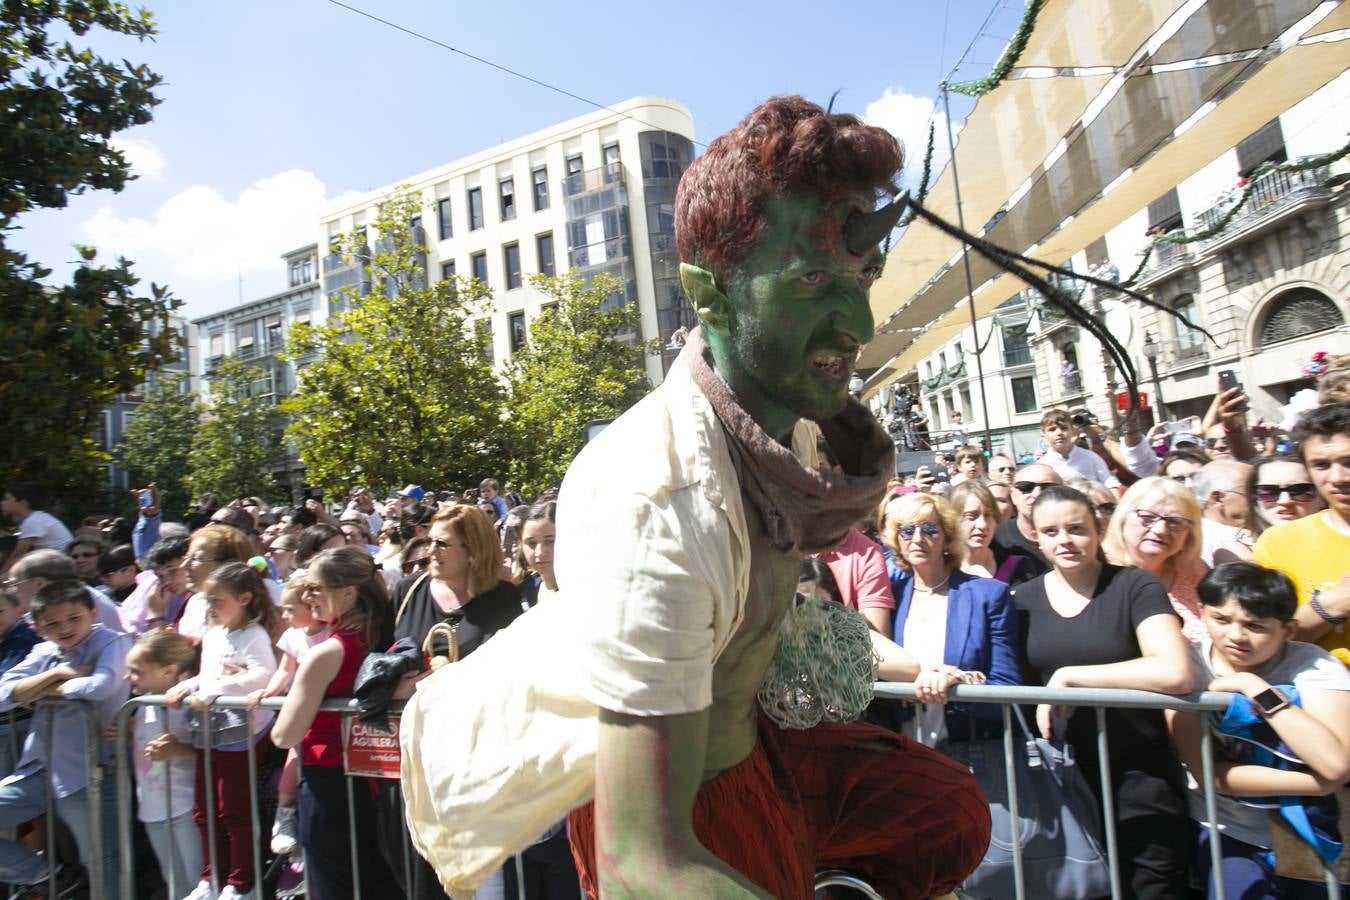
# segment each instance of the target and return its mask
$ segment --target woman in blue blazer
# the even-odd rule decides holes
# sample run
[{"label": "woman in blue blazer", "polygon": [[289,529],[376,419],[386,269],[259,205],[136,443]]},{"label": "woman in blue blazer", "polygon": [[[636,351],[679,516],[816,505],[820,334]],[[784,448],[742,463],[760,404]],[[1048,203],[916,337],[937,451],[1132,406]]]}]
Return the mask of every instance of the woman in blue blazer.
[{"label": "woman in blue blazer", "polygon": [[957,536],[955,514],[942,497],[917,492],[892,499],[885,505],[879,528],[884,543],[892,552],[886,560],[897,605],[892,631],[893,640],[919,659],[920,675],[915,679],[916,693],[925,706],[921,712],[920,738],[929,744],[997,737],[1001,732],[1001,711],[997,705],[946,703],[948,687],[959,683],[1021,684],[1017,649],[1017,609],[1010,600],[1006,583],[960,572],[963,548]]}]

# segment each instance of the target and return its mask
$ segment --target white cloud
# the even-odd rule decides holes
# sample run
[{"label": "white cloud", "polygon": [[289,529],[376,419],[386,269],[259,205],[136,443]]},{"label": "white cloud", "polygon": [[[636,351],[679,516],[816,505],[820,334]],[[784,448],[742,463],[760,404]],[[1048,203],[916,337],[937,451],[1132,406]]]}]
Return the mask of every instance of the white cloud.
[{"label": "white cloud", "polygon": [[158,208],[151,219],[120,216],[112,206],[103,206],[81,225],[83,239],[98,248],[104,259],[121,254],[135,261],[136,271],[147,280],[168,284],[176,294],[189,302],[188,314],[197,315],[238,301],[242,287],[245,302],[283,290],[286,286],[280,254],[316,239],[320,209],[347,197],[327,199],[325,186],[311,171],[288,170],[256,182],[231,201],[209,185],[195,185],[171,197]]},{"label": "white cloud", "polygon": [[[903,186],[916,190],[922,174],[923,159],[926,151],[929,117],[935,125],[934,152],[930,182],[935,181],[949,157],[947,149],[946,118],[941,110],[935,110],[936,102],[932,97],[910,94],[899,88],[886,87],[881,97],[867,105],[863,117],[869,124],[886,129],[902,142],[905,152],[905,166]],[[953,122],[953,137],[959,135],[960,123]]]},{"label": "white cloud", "polygon": [[149,141],[125,137],[114,137],[109,140],[110,146],[122,152],[135,174],[145,178],[156,178],[164,168],[164,157],[158,147]]}]

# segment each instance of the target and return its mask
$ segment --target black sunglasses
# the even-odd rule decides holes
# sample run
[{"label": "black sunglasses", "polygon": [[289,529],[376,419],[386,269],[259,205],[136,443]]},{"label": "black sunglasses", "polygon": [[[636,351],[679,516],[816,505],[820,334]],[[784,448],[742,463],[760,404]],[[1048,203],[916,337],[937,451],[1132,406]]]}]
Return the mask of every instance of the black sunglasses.
[{"label": "black sunglasses", "polygon": [[1270,503],[1278,501],[1283,493],[1287,492],[1293,500],[1301,502],[1313,501],[1317,497],[1315,485],[1306,482],[1281,485],[1271,484],[1256,484],[1255,489],[1258,498],[1261,502]]},{"label": "black sunglasses", "polygon": [[1014,482],[1014,486],[1021,494],[1031,494],[1039,490],[1055,485],[1056,483],[1050,482],[1042,483],[1026,481]]},{"label": "black sunglasses", "polygon": [[925,522],[919,525],[912,523],[906,523],[899,526],[897,530],[900,537],[905,540],[912,539],[917,531],[928,538],[937,538],[941,533],[941,529],[936,523],[930,522]]},{"label": "black sunglasses", "polygon": [[429,565],[430,557],[424,557],[419,559],[406,562],[402,564],[402,568],[405,574],[410,574],[412,571],[425,568]]}]

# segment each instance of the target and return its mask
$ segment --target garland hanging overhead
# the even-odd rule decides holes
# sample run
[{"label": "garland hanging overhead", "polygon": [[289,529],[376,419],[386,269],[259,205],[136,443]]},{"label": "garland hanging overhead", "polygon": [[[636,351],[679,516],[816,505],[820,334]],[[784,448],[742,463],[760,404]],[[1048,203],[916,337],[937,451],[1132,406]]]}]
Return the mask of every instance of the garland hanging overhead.
[{"label": "garland hanging overhead", "polygon": [[[935,122],[930,120],[928,130],[925,153],[923,161],[920,181],[916,193],[919,202],[923,202],[929,190],[935,142]],[[914,214],[911,210],[898,224],[896,228],[902,228],[906,226],[912,221]],[[883,249],[883,255],[888,254],[891,246],[893,231],[887,235]]]},{"label": "garland hanging overhead", "polygon": [[1034,28],[1036,19],[1045,0],[1029,0],[1027,7],[1019,26],[990,73],[982,79],[945,85],[947,89],[953,92],[969,96],[982,96],[997,87],[1008,75],[1024,51]]},{"label": "garland hanging overhead", "polygon": [[1155,235],[1143,254],[1134,272],[1121,284],[1126,287],[1133,286],[1147,266],[1158,244],[1183,245],[1208,240],[1222,233],[1244,208],[1252,197],[1262,177],[1272,172],[1297,172],[1329,165],[1350,154],[1350,142],[1337,149],[1328,153],[1279,164],[1266,163],[1256,169],[1247,182],[1237,200],[1223,215],[1210,225],[1196,232],[1178,232]]}]

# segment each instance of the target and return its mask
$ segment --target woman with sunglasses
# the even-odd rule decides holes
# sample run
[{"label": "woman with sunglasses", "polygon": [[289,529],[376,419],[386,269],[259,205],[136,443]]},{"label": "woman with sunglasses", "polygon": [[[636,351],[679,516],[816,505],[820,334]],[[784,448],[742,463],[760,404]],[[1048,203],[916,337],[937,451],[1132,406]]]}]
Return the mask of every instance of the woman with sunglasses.
[{"label": "woman with sunglasses", "polygon": [[1215,565],[1233,561],[1250,561],[1255,540],[1270,526],[1303,518],[1321,510],[1325,505],[1311,480],[1308,470],[1300,459],[1291,455],[1280,455],[1267,459],[1263,459],[1252,465],[1247,487],[1247,496],[1254,501],[1250,503],[1246,522],[1236,535],[1233,541],[1217,549],[1214,555]]},{"label": "woman with sunglasses", "polygon": [[897,605],[892,632],[894,642],[916,658],[921,668],[913,683],[922,704],[920,738],[928,746],[994,737],[1001,733],[1001,712],[997,706],[973,704],[946,704],[948,688],[959,683],[1021,684],[1016,646],[1017,616],[1004,583],[966,573],[960,569],[964,550],[957,533],[956,516],[947,500],[924,492],[890,498],[879,517],[882,540],[894,555],[887,562]]},{"label": "woman with sunglasses", "polygon": [[[1087,496],[1067,486],[1044,487],[1032,507],[1032,518],[1042,552],[1051,563],[1051,572],[1012,590],[1021,618],[1026,672],[1047,687],[1129,688],[1181,695],[1192,689],[1193,675],[1178,618],[1157,579],[1140,569],[1104,563],[1096,512]],[[1124,896],[1138,899],[1187,897],[1188,849],[1192,842],[1178,765],[1171,751],[1160,710],[1111,709],[1106,712],[1106,730]],[[1075,707],[1065,724],[1054,716],[1052,708],[1044,704],[1037,709],[1038,728],[1044,738],[1067,737],[1088,785],[1100,796],[1097,717],[1092,707]],[[1156,477],[1142,480],[1127,491],[1117,516],[1134,500],[1166,508],[1165,495],[1151,489],[1150,482],[1176,483]],[[1156,531],[1164,530],[1162,520],[1153,523]],[[1130,510],[1149,511],[1135,503]]]},{"label": "woman with sunglasses", "polygon": [[[422,648],[433,628],[443,623],[452,627],[461,660],[522,614],[521,592],[517,586],[502,578],[502,548],[492,522],[471,503],[445,508],[432,516],[427,534],[429,564],[426,571],[403,578],[398,584],[391,602],[394,618],[394,638],[407,638]],[[441,898],[445,896],[432,868],[420,855],[413,854],[410,864],[414,884],[402,884],[405,869],[404,850],[407,845],[401,795],[397,781],[379,784],[382,850],[408,898]],[[435,635],[430,648],[434,656],[448,653],[448,640]],[[403,556],[411,560],[414,538],[410,537]]]},{"label": "woman with sunglasses", "polygon": [[1208,634],[1201,620],[1201,604],[1196,589],[1208,569],[1200,559],[1203,542],[1200,508],[1194,494],[1184,485],[1163,476],[1154,476],[1135,482],[1120,499],[1102,543],[1107,561],[1114,565],[1138,567],[1156,578],[1167,592],[1173,609],[1182,621],[1182,631],[1188,641],[1196,644]]},{"label": "woman with sunglasses", "polygon": [[1092,504],[1099,527],[1099,533],[1105,533],[1118,505],[1117,495],[1099,482],[1085,479],[1071,479],[1067,484],[1087,496]]}]

